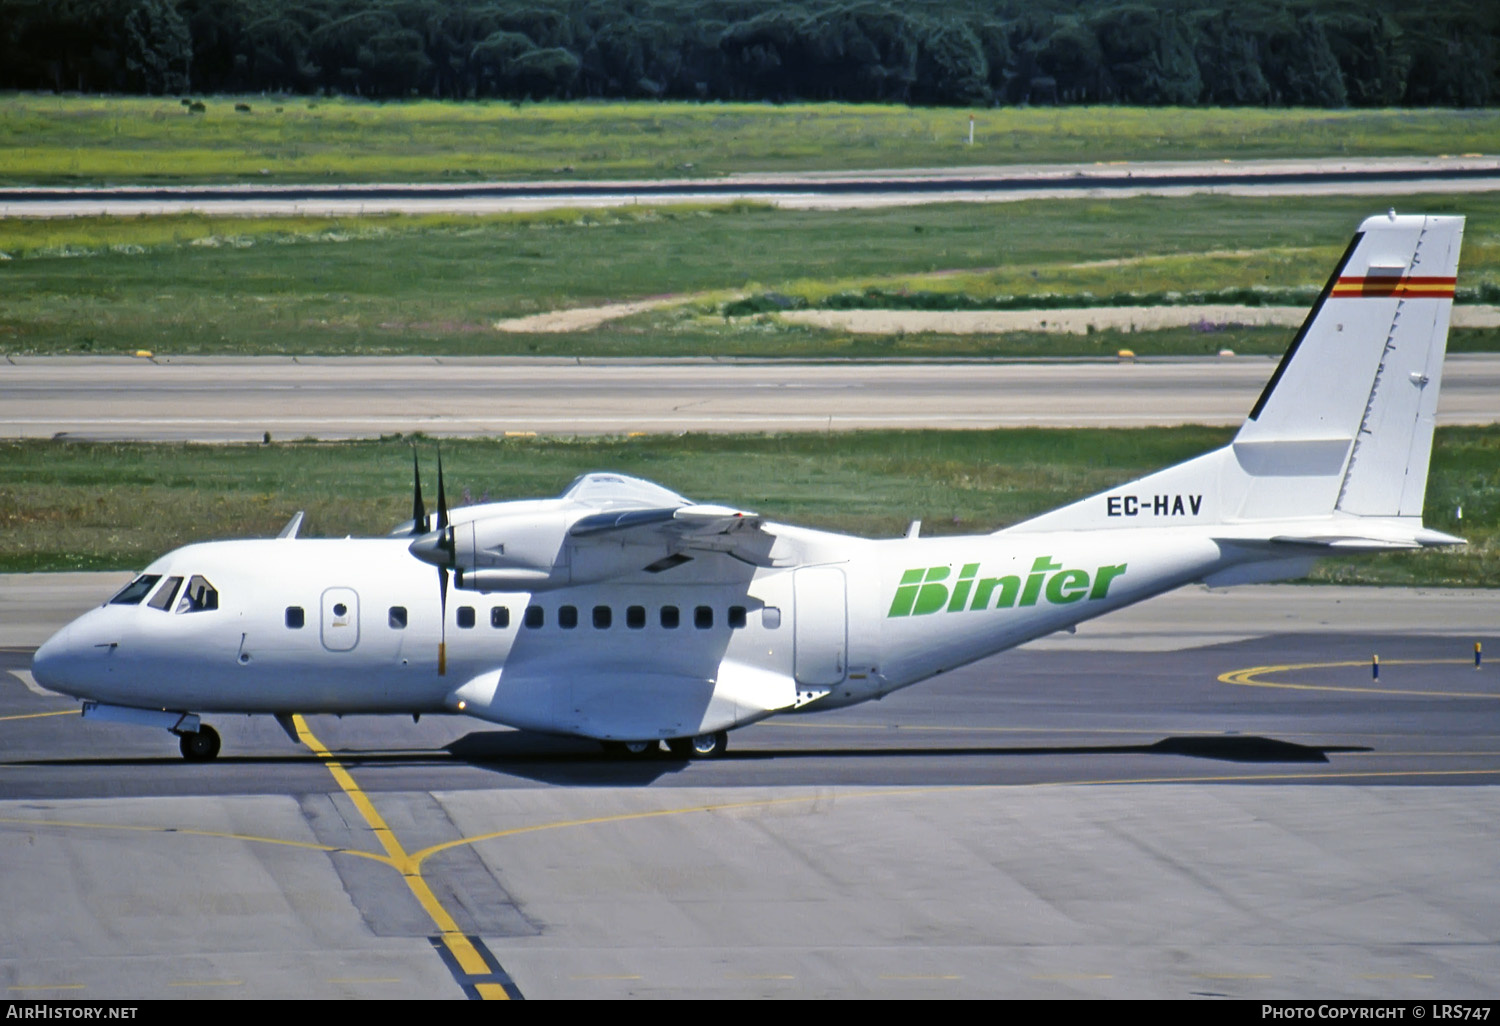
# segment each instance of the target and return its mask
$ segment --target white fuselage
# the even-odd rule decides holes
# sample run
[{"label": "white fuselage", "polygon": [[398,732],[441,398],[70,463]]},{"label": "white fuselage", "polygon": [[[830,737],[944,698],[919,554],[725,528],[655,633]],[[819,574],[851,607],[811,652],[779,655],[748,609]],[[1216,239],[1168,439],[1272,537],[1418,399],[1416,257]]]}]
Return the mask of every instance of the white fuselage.
[{"label": "white fuselage", "polygon": [[[216,542],[189,546],[162,557],[144,571],[165,580],[203,578],[217,590],[216,609],[190,609],[184,604],[106,604],[82,616],[37,652],[37,679],[62,692],[109,705],[206,713],[465,713],[527,729],[596,737],[666,737],[744,725],[776,712],[837,707],[861,702],[1202,576],[1226,561],[1219,545],[1190,530],[972,536],[871,541],[777,525],[783,551],[795,552],[795,566],[759,569],[715,553],[658,573],[531,593],[449,590],[443,631],[437,571],[411,556],[406,538]],[[439,673],[439,645],[446,637],[446,672]]]}]

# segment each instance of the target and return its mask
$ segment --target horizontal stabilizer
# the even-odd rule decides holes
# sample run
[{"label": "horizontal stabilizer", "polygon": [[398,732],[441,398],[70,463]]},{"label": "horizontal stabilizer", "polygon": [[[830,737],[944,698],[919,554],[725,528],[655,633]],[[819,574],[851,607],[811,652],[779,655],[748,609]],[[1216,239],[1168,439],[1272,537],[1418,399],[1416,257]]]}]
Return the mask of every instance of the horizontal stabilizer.
[{"label": "horizontal stabilizer", "polygon": [[1241,531],[1216,531],[1213,539],[1221,544],[1240,546],[1257,543],[1274,547],[1295,547],[1329,550],[1327,554],[1407,550],[1464,545],[1464,539],[1415,524],[1396,521],[1340,517],[1311,522],[1302,527],[1284,524],[1267,536],[1259,525],[1246,525]]}]

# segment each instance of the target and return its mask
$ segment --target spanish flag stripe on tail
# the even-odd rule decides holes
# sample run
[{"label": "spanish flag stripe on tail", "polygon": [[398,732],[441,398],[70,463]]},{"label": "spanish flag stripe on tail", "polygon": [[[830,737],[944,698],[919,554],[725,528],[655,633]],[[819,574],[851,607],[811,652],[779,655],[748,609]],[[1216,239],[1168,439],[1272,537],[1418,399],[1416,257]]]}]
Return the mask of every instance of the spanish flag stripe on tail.
[{"label": "spanish flag stripe on tail", "polygon": [[1454,294],[1455,277],[1411,276],[1404,277],[1372,275],[1361,277],[1339,277],[1330,296],[1344,298],[1369,297],[1373,298],[1406,297],[1452,298]]}]

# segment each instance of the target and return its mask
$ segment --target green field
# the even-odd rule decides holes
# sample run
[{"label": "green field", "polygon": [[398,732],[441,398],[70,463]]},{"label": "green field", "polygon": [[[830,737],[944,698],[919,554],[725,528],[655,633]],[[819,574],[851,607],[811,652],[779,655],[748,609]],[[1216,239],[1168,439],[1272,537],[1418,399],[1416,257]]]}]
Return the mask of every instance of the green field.
[{"label": "green field", "polygon": [[[1089,304],[1109,293],[1319,288],[1360,220],[1385,207],[1469,215],[1459,282],[1462,289],[1500,289],[1500,193],[1406,197],[1198,197],[1031,201],[991,205],[953,204],[849,211],[792,211],[742,204],[505,215],[296,219],[229,219],[197,216],[0,221],[1,353],[316,354],[456,354],[824,356],[1095,355],[1127,346],[1141,352],[1281,351],[1286,330],[1169,331],[1122,338],[1044,335],[856,337],[764,319],[722,317],[725,299],[769,291],[816,301],[839,292],[925,290],[977,297],[1032,296]],[[569,334],[504,334],[491,327],[499,318],[656,296],[679,297],[680,306]],[[1500,348],[1500,332],[1454,332],[1453,350]]]},{"label": "green field", "polygon": [[[379,181],[715,176],[738,172],[843,170],[1053,162],[1492,153],[1500,136],[1500,110],[1359,110],[1085,107],[948,109],[838,104],[723,104],[587,102],[526,104],[409,102],[380,104],[348,99],[207,97],[203,114],[193,113],[176,98],[76,97],[12,94],[0,97],[0,184]],[[966,144],[969,113],[976,117],[975,145]]]},{"label": "green field", "polygon": [[[453,502],[557,495],[577,473],[607,468],[653,479],[695,499],[744,506],[779,520],[869,536],[900,536],[910,519],[923,519],[925,533],[986,533],[1223,444],[1229,430],[1186,426],[1175,429],[938,431],[575,439],[503,439],[442,442],[447,486]],[[410,516],[410,439],[363,442],[221,446],[33,441],[0,443],[0,525],[5,537],[0,570],[136,569],[173,547],[197,540],[274,535],[296,510],[307,510],[306,536],[382,534]],[[1471,540],[1465,549],[1327,561],[1314,579],[1387,584],[1493,586],[1500,581],[1500,427],[1442,429],[1437,433],[1425,523]],[[422,440],[431,499],[434,442]]]}]

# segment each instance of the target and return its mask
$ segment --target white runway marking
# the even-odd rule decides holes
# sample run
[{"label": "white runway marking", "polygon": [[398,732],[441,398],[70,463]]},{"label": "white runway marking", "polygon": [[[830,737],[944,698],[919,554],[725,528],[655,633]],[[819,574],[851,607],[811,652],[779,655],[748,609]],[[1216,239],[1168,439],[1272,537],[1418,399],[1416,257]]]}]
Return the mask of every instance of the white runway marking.
[{"label": "white runway marking", "polygon": [[19,680],[32,693],[44,697],[63,697],[59,693],[53,692],[40,686],[29,670],[13,670],[7,671]]}]

